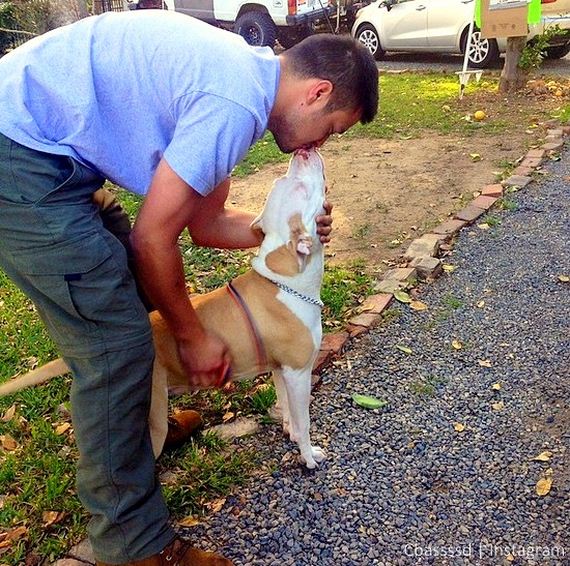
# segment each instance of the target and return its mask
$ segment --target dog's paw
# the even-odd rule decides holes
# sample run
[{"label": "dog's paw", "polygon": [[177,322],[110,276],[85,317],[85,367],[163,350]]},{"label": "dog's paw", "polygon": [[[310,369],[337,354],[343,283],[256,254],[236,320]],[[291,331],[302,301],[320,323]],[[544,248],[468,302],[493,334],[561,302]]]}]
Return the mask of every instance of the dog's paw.
[{"label": "dog's paw", "polygon": [[325,460],[327,456],[323,449],[317,446],[312,446],[311,449],[310,454],[301,454],[301,458],[304,463],[308,469],[312,469],[316,468],[319,464]]}]

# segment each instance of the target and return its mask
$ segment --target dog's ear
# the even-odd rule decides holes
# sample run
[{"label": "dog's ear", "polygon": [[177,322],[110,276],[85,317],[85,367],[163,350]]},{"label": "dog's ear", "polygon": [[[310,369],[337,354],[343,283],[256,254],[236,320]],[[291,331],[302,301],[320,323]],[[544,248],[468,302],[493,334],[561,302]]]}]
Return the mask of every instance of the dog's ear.
[{"label": "dog's ear", "polygon": [[300,214],[295,214],[289,220],[290,236],[287,243],[274,250],[267,255],[265,260],[267,267],[276,273],[286,276],[293,276],[304,271],[310,259],[313,247],[313,239],[304,225]]},{"label": "dog's ear", "polygon": [[298,264],[299,272],[303,272],[310,258],[313,246],[313,239],[304,224],[302,219],[301,214],[295,214],[289,219],[290,235],[290,239],[288,245],[291,249],[291,253],[295,255]]}]

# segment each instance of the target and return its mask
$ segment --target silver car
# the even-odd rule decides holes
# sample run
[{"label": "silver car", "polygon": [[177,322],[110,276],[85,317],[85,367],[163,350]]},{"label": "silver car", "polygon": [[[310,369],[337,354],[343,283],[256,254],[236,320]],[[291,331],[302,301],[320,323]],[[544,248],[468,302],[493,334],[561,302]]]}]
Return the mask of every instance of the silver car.
[{"label": "silver car", "polygon": [[[474,0],[377,0],[359,11],[352,27],[351,34],[367,47],[378,61],[387,51],[402,52],[425,52],[464,53],[468,34],[468,29],[474,13]],[[493,64],[506,49],[506,38],[494,39],[485,39],[476,27],[473,34],[469,56],[469,66],[475,68],[484,68]],[[557,25],[563,30],[570,30],[570,0],[550,0],[542,5],[542,19],[540,24],[529,26],[528,40],[543,32],[548,25]],[[570,35],[561,35],[552,39],[551,43],[547,50],[547,56],[551,58],[560,58],[570,53]]]}]

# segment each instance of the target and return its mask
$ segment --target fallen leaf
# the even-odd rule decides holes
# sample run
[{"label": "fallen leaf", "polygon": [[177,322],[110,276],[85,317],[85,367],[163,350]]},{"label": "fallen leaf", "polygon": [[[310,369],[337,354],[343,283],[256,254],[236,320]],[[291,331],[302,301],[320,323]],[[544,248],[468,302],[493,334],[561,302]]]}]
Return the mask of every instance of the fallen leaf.
[{"label": "fallen leaf", "polygon": [[14,404],[6,410],[1,419],[4,422],[8,422],[14,417],[16,409],[16,404]]},{"label": "fallen leaf", "polygon": [[537,495],[541,496],[545,496],[550,492],[552,485],[552,481],[553,481],[551,477],[546,477],[548,478],[543,478],[538,481],[536,485],[536,491]]},{"label": "fallen leaf", "polygon": [[457,422],[455,422],[453,426],[455,431],[459,432],[463,432],[465,429],[466,428],[464,424]]},{"label": "fallen leaf", "polygon": [[481,161],[481,155],[477,153],[471,153],[470,156],[472,161],[475,162]]},{"label": "fallen leaf", "polygon": [[410,303],[410,308],[417,311],[424,311],[428,309],[428,305],[423,302],[418,300],[412,300]]},{"label": "fallen leaf", "polygon": [[64,518],[65,514],[64,512],[52,511],[44,511],[42,514],[43,527],[48,527],[55,524],[59,522]]},{"label": "fallen leaf", "polygon": [[57,436],[62,435],[68,431],[71,427],[71,423],[65,422],[60,424],[55,428],[55,432]]},{"label": "fallen leaf", "polygon": [[235,417],[235,413],[230,411],[228,412],[227,412],[223,415],[222,420],[224,422],[226,422],[230,420]]},{"label": "fallen leaf", "polygon": [[0,436],[0,443],[3,449],[7,451],[13,451],[17,449],[18,448],[18,444],[14,438],[8,434]]},{"label": "fallen leaf", "polygon": [[476,306],[479,308],[483,308],[485,306],[485,302],[486,301],[482,300],[478,302]]},{"label": "fallen leaf", "polygon": [[457,350],[458,350],[462,349],[463,345],[461,341],[457,340],[453,340],[452,343],[452,347]]},{"label": "fallen leaf", "polygon": [[208,503],[205,506],[211,510],[213,512],[218,512],[222,509],[226,502],[227,498],[221,498]]},{"label": "fallen leaf", "polygon": [[408,293],[405,292],[405,291],[397,290],[393,293],[395,299],[403,303],[411,303],[412,300]]},{"label": "fallen leaf", "polygon": [[489,360],[479,360],[479,365],[483,367],[492,367],[491,361]]},{"label": "fallen leaf", "polygon": [[492,408],[497,411],[502,410],[504,409],[504,405],[503,401],[497,401],[499,402],[492,403]]},{"label": "fallen leaf", "polygon": [[497,382],[497,383],[492,384],[491,388],[494,390],[498,391],[502,389],[501,383]]},{"label": "fallen leaf", "polygon": [[553,454],[551,451],[544,451],[539,454],[533,458],[533,460],[538,461],[545,462],[549,461]]},{"label": "fallen leaf", "polygon": [[490,226],[490,225],[486,223],[482,223],[477,225],[479,229],[484,230],[489,230]]},{"label": "fallen leaf", "polygon": [[414,351],[410,348],[402,345],[396,345],[396,348],[403,352],[407,354],[412,354],[413,352]]},{"label": "fallen leaf", "polygon": [[570,282],[570,276],[564,275],[559,275],[558,278],[561,282],[566,282],[564,283]]},{"label": "fallen leaf", "polygon": [[450,273],[456,270],[457,268],[457,266],[449,264],[443,264],[442,269],[446,272]]},{"label": "fallen leaf", "polygon": [[17,541],[27,534],[28,528],[24,526],[20,526],[14,528],[7,531],[6,534],[5,540],[11,541],[13,542]]},{"label": "fallen leaf", "polygon": [[193,527],[200,524],[200,520],[194,517],[190,516],[189,516],[179,521],[177,521],[177,524],[187,527]]},{"label": "fallen leaf", "polygon": [[376,409],[381,408],[387,404],[387,401],[375,398],[376,397],[367,396],[354,393],[352,396],[353,401],[358,405],[364,408],[369,409]]}]

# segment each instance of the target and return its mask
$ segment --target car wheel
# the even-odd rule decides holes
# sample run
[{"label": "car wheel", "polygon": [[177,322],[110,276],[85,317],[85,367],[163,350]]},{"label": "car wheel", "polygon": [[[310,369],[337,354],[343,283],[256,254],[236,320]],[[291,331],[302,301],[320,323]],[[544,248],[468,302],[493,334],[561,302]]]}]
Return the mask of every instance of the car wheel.
[{"label": "car wheel", "polygon": [[272,19],[267,13],[259,11],[248,11],[239,16],[236,21],[234,27],[234,32],[242,36],[248,44],[256,46],[266,46],[273,47],[275,43],[277,35],[277,29]]},{"label": "car wheel", "polygon": [[380,40],[377,31],[373,25],[366,23],[359,27],[355,35],[356,39],[366,47],[377,61],[381,59],[385,53],[381,46]]},{"label": "car wheel", "polygon": [[278,36],[279,42],[283,48],[287,49],[298,43],[304,39],[312,34],[312,28],[308,26],[303,26],[299,27],[285,30],[280,30]]},{"label": "car wheel", "polygon": [[[483,37],[480,30],[474,29],[468,57],[469,65],[475,68],[486,68],[499,59],[499,51],[497,43],[495,39],[488,39]],[[463,42],[463,54],[465,51],[467,37],[466,33]]]},{"label": "car wheel", "polygon": [[549,47],[546,50],[546,58],[551,59],[559,59],[564,57],[570,53],[570,43],[561,46]]}]

